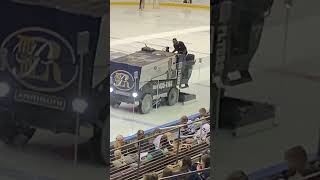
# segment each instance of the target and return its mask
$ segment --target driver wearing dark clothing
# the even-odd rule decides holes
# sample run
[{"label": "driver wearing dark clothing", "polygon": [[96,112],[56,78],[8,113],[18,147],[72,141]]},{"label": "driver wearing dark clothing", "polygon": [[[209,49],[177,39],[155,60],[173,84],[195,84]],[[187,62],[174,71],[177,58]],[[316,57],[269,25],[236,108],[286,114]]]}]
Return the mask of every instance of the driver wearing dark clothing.
[{"label": "driver wearing dark clothing", "polygon": [[184,55],[188,54],[187,48],[186,48],[185,44],[181,41],[179,41],[175,38],[174,37],[173,42],[174,49],[173,53],[178,52],[178,54],[184,54]]}]

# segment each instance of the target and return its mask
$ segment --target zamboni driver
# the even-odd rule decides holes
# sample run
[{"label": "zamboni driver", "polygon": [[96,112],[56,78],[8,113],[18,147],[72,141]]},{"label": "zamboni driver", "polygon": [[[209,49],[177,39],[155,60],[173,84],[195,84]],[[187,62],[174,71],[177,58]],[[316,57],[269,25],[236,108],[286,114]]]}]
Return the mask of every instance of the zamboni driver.
[{"label": "zamboni driver", "polygon": [[175,37],[173,40],[173,43],[174,49],[173,53],[178,52],[178,54],[180,54],[187,55],[188,53],[187,49],[185,45],[182,41],[178,41]]},{"label": "zamboni driver", "polygon": [[[173,40],[173,43],[174,49],[173,53],[177,52],[178,54],[186,56],[184,58],[183,56],[182,62],[185,62],[187,57],[186,57],[188,53],[187,49],[185,45],[182,41],[178,41],[175,37]],[[188,80],[184,79],[187,81],[181,84],[184,84],[184,87],[182,88],[186,88],[189,87],[188,82],[187,84]],[[180,84],[180,88],[182,87]]]}]

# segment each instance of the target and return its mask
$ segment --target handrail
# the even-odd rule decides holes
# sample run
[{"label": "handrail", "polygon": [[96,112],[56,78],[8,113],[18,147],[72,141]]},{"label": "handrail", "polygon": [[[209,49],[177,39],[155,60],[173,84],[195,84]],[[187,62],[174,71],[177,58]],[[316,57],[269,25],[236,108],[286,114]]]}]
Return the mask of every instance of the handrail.
[{"label": "handrail", "polygon": [[[158,136],[162,134],[165,134],[174,130],[176,130],[186,125],[178,125],[176,126],[171,126],[169,130],[156,134],[149,136],[140,140],[137,140],[130,143],[126,144],[119,148],[112,148],[111,151],[113,151],[128,147],[146,140],[149,140]],[[209,119],[210,119],[210,116],[207,116],[207,117],[196,120],[195,120],[191,123],[188,125],[192,124],[196,124],[195,123]],[[159,130],[165,130],[169,128],[163,129],[165,128],[159,128]]]}]

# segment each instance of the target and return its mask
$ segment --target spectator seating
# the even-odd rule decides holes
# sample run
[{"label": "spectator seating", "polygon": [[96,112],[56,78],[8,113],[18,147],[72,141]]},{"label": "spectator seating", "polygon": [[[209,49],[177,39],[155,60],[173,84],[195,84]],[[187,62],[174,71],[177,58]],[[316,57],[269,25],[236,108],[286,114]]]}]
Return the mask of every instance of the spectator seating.
[{"label": "spectator seating", "polygon": [[[138,132],[144,136],[139,135],[129,139],[119,137],[118,141],[112,143],[112,147],[110,153],[111,164],[110,171],[111,180],[120,180],[141,179],[146,174],[152,172],[159,172],[169,165],[173,165],[178,163],[178,161],[185,157],[199,157],[204,150],[208,150],[209,146],[210,133],[206,133],[204,126],[210,130],[210,116],[199,119],[199,118],[185,124],[179,124],[179,121],[168,125],[155,128],[154,131],[147,131],[143,133],[143,130]],[[187,129],[191,126],[195,128],[196,133],[190,134],[184,134],[182,130]]]}]

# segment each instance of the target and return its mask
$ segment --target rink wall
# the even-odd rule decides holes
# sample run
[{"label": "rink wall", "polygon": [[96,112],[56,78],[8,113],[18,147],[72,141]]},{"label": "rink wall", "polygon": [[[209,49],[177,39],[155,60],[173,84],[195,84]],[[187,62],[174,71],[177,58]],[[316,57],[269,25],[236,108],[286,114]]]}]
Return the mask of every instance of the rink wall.
[{"label": "rink wall", "polygon": [[[160,2],[160,6],[163,7],[168,7],[185,8],[204,9],[210,10],[210,0],[192,0],[192,4],[189,4],[183,3],[183,0],[157,0]],[[138,6],[139,4],[139,0],[111,0],[110,3],[111,6],[116,5],[133,5]],[[152,3],[153,0],[145,0],[146,3]]]}]

